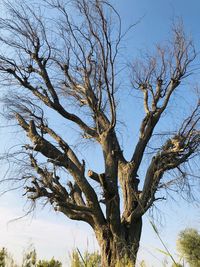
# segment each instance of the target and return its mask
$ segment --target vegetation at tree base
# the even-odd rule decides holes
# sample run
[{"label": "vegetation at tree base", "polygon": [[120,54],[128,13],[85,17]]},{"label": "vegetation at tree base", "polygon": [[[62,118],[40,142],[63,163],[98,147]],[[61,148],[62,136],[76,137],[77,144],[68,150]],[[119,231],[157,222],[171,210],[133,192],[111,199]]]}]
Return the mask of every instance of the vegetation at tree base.
[{"label": "vegetation at tree base", "polygon": [[25,254],[23,258],[23,262],[22,267],[32,267],[36,266],[37,257],[35,249],[30,249],[29,247],[29,251],[25,253]]},{"label": "vegetation at tree base", "polygon": [[[200,236],[197,230],[188,228],[180,232],[179,237],[177,241],[178,249],[180,253],[182,263],[184,259],[188,262],[190,267],[199,267],[200,257],[199,250],[200,252]],[[54,259],[54,257],[50,260],[38,260],[37,255],[35,250],[31,245],[24,254],[23,259],[22,265],[16,264],[13,258],[9,254],[6,248],[2,248],[0,251],[0,267],[62,267],[62,263],[59,261]],[[70,267],[101,267],[101,257],[99,253],[100,252],[96,252],[90,253],[86,251],[83,255],[79,250],[73,250],[70,256]],[[132,267],[131,261],[130,263],[128,258],[124,258],[116,263],[115,267]],[[137,266],[144,267],[153,266],[149,263],[146,263],[143,259]],[[186,265],[176,262],[174,262],[170,267],[183,267]],[[169,261],[164,261],[160,266],[169,266]]]},{"label": "vegetation at tree base", "polygon": [[147,265],[146,265],[144,260],[140,263],[140,267],[147,267]]},{"label": "vegetation at tree base", "polygon": [[[53,258],[50,260],[38,260],[36,251],[32,246],[27,249],[28,250],[24,253],[22,265],[17,265],[9,254],[6,248],[2,248],[0,251],[0,267],[52,267],[62,267],[62,263],[60,261],[56,260]],[[86,251],[83,256],[76,250],[75,250],[71,253],[70,260],[70,266],[73,267],[101,267],[101,263],[100,254],[97,252],[90,253]]]},{"label": "vegetation at tree base", "polygon": [[37,255],[35,249],[31,249],[31,247],[27,249],[29,250],[25,252],[23,257],[23,261],[21,265],[16,264],[14,260],[9,254],[7,251],[7,249],[3,248],[0,251],[0,267],[62,267],[62,263],[61,262],[56,260],[53,258],[50,260],[49,261],[45,260],[39,260],[37,259]]},{"label": "vegetation at tree base", "polygon": [[19,267],[14,261],[12,257],[8,252],[6,248],[2,248],[0,251],[0,267]]},{"label": "vegetation at tree base", "polygon": [[[0,267],[62,267],[62,263],[58,261],[53,258],[49,261],[45,260],[37,260],[37,255],[35,250],[31,246],[25,253],[23,259],[22,265],[17,265],[14,261],[12,257],[8,255],[7,249],[3,248],[0,251]],[[70,261],[70,267],[101,267],[101,257],[99,253],[100,252],[96,252],[90,253],[86,251],[83,255],[78,251],[80,250],[75,250],[71,252]],[[121,261],[117,263],[115,267],[131,267],[132,263],[129,264],[126,259],[121,259]],[[148,267],[143,260],[140,264],[140,267]]]},{"label": "vegetation at tree base", "polygon": [[[187,168],[189,162],[197,158],[200,142],[200,102],[198,94],[191,97],[184,106],[184,114],[179,114],[176,126],[168,128],[169,120],[165,121],[171,101],[175,99],[180,88],[182,95],[187,95],[184,85],[195,63],[196,53],[192,40],[186,36],[181,22],[173,26],[171,40],[163,46],[157,45],[154,53],[145,54],[141,59],[125,63],[130,67],[125,71],[121,71],[123,38],[128,32],[122,30],[122,22],[119,13],[108,0],[74,0],[70,1],[52,0],[42,0],[43,5],[28,1],[19,0],[15,3],[8,2],[5,6],[7,10],[0,19],[0,81],[5,91],[4,102],[4,113],[9,121],[15,121],[27,138],[21,146],[15,146],[1,158],[9,159],[15,169],[16,180],[24,189],[24,194],[34,205],[36,201],[42,200],[72,220],[84,221],[92,227],[100,247],[102,267],[114,267],[124,258],[128,266],[135,264],[142,230],[142,219],[145,213],[160,200],[165,200],[165,192],[173,188],[173,192],[191,192],[190,182],[195,182],[197,168]],[[124,112],[119,108],[127,105],[134,106],[135,102],[143,107],[141,122],[135,133],[125,131],[119,135],[120,115]],[[88,156],[76,151],[77,141],[69,133],[72,128],[79,132],[79,142],[88,142],[101,150],[101,170],[97,172],[95,162],[86,160]],[[137,136],[131,145],[125,144],[129,149],[125,151],[122,144],[122,139],[126,140],[126,135]],[[127,85],[123,84],[119,86],[121,72],[125,81],[130,80],[130,91],[126,92]],[[27,266],[33,265],[32,255],[28,255]],[[174,105],[174,113],[181,111]],[[13,182],[15,178],[12,174],[9,179]],[[132,116],[128,123],[134,119],[136,112]],[[138,179],[139,172],[144,174]],[[138,101],[142,96],[143,102]]]},{"label": "vegetation at tree base", "polygon": [[62,267],[62,264],[58,261],[53,258],[49,261],[43,260],[39,260],[38,264],[37,262],[37,267]]},{"label": "vegetation at tree base", "polygon": [[86,252],[85,252],[83,256],[78,252],[79,251],[74,250],[71,255],[71,267],[83,267],[87,266],[88,267],[101,267],[101,258],[99,253],[97,252],[90,253]]},{"label": "vegetation at tree base", "polygon": [[200,235],[196,229],[193,229],[189,228],[182,231],[180,232],[179,237],[177,243],[178,250],[179,250],[181,254],[186,260],[189,263],[190,267],[199,267],[200,265]]},{"label": "vegetation at tree base", "polygon": [[181,264],[177,263],[175,265],[175,263],[171,266],[174,267],[185,267]]},{"label": "vegetation at tree base", "polygon": [[0,267],[4,267],[5,265],[5,261],[7,254],[7,252],[5,248],[2,248],[0,251]]}]

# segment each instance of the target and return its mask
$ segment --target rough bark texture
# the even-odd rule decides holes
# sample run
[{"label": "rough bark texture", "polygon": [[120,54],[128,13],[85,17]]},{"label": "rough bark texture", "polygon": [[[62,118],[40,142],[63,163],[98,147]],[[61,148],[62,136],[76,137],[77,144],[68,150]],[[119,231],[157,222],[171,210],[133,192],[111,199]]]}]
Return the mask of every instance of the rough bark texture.
[{"label": "rough bark texture", "polygon": [[[11,154],[15,160],[18,155],[22,163],[24,172],[21,179],[25,187],[25,195],[34,202],[39,199],[44,199],[57,211],[61,212],[71,219],[87,222],[94,230],[100,247],[102,258],[102,267],[124,266],[128,263],[135,264],[142,228],[142,217],[158,198],[156,195],[162,188],[173,185],[173,178],[166,183],[161,180],[167,171],[178,170],[185,181],[189,181],[181,168],[190,158],[195,156],[198,151],[200,140],[199,122],[200,118],[200,100],[196,105],[191,114],[184,120],[179,129],[175,129],[162,144],[159,149],[152,151],[152,156],[143,178],[137,176],[144,158],[147,146],[151,140],[155,129],[167,108],[171,97],[189,73],[189,68],[196,56],[192,41],[186,38],[182,27],[178,26],[173,29],[173,37],[168,47],[157,47],[157,54],[153,56],[149,55],[145,62],[137,62],[131,66],[133,90],[137,89],[144,99],[144,117],[139,128],[139,136],[130,158],[126,160],[117,133],[117,122],[118,107],[116,97],[117,87],[116,83],[118,51],[124,35],[121,31],[121,19],[117,11],[108,1],[90,0],[83,0],[63,1],[45,0],[45,14],[48,14],[48,8],[55,13],[56,23],[52,19],[46,20],[34,10],[34,6],[28,6],[23,2],[16,7],[8,5],[11,15],[9,19],[0,18],[0,44],[5,50],[0,52],[0,76],[3,84],[8,86],[8,92],[5,98],[6,113],[9,119],[14,119],[27,136],[27,143],[22,146],[22,150]],[[102,173],[98,173],[94,170],[89,170],[88,162],[81,157],[67,139],[65,133],[69,130],[68,125],[75,125],[75,129],[79,129],[82,138],[92,140],[94,145],[98,145],[101,149],[103,157]],[[69,4],[81,19],[76,22],[71,19],[68,9]],[[62,129],[53,126],[52,120],[59,116],[62,122]],[[9,56],[4,52],[9,50]]]},{"label": "rough bark texture", "polygon": [[109,224],[96,230],[95,231],[98,242],[101,249],[102,265],[106,267],[109,266],[113,267],[119,264],[119,266],[126,266],[126,264],[130,263],[134,266],[136,259],[141,235],[142,225],[142,219],[141,217],[133,221],[130,225],[122,224],[118,235],[113,235],[110,229]]}]

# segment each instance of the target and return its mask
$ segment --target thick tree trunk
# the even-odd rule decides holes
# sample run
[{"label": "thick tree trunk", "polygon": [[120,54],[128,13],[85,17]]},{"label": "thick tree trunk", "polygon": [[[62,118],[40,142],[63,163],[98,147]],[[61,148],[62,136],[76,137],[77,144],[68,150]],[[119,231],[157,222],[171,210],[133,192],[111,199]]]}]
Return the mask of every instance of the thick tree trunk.
[{"label": "thick tree trunk", "polygon": [[129,225],[123,224],[121,226],[121,231],[118,236],[114,236],[111,231],[109,225],[107,225],[95,231],[100,248],[101,252],[101,267],[111,267],[132,266],[134,267],[135,265],[141,235],[142,225],[142,218],[138,218]]}]

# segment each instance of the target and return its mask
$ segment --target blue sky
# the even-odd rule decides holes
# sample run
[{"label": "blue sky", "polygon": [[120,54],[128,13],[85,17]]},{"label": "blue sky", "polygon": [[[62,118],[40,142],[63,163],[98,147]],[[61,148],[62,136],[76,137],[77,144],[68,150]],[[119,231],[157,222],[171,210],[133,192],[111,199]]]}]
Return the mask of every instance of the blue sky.
[{"label": "blue sky", "polygon": [[[51,258],[52,255],[62,260],[67,267],[67,254],[75,247],[82,249],[88,247],[89,250],[95,250],[97,246],[93,233],[87,225],[83,223],[73,222],[69,220],[61,214],[56,214],[51,208],[47,207],[43,209],[39,205],[33,216],[7,224],[10,220],[23,215],[25,200],[22,200],[21,193],[17,192],[12,192],[1,197],[0,206],[0,246],[6,246],[19,260],[19,254],[32,242],[38,251],[39,257],[44,258]],[[112,1],[119,11],[121,15],[124,28],[133,23],[140,21],[127,37],[122,50],[125,54],[125,59],[129,59],[138,55],[141,49],[146,49],[151,50],[156,43],[166,41],[170,36],[170,26],[174,18],[182,17],[187,32],[192,35],[198,52],[200,48],[199,42],[200,38],[199,20],[200,4],[199,0],[176,0],[172,1],[164,0],[114,0]],[[158,228],[162,238],[173,254],[175,250],[175,243],[178,232],[186,227],[194,227],[200,230],[200,217],[199,207],[186,203],[178,197],[175,202],[169,201],[158,206],[160,210],[156,213],[158,221]],[[164,256],[156,250],[159,248],[162,249],[162,246],[152,229],[149,222],[150,216],[144,217],[144,228],[141,243],[141,249],[138,258],[146,260],[149,266],[160,267]],[[0,131],[0,136],[2,141],[1,146],[2,151],[12,143],[20,142],[21,136],[8,134],[13,130],[2,128]],[[130,118],[131,112],[140,113],[139,104],[136,103],[134,107],[127,106],[124,110],[124,118]],[[89,158],[96,158],[93,162],[98,161],[98,149],[91,147],[86,149],[89,154]],[[131,142],[133,134],[129,133],[128,138],[123,140],[125,146]],[[2,173],[6,170],[2,167]],[[133,109],[137,108],[137,112]],[[6,134],[9,137],[5,138]],[[129,125],[127,127],[134,127]]]}]

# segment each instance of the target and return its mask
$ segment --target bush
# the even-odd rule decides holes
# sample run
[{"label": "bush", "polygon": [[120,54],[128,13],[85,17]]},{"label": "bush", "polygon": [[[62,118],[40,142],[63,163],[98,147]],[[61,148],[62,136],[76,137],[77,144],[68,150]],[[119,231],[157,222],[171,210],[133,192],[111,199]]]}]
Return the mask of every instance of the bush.
[{"label": "bush", "polygon": [[199,267],[200,265],[200,235],[197,230],[190,228],[188,228],[181,232],[180,231],[179,237],[177,243],[178,250],[182,253],[183,256],[190,265],[192,267]]}]

